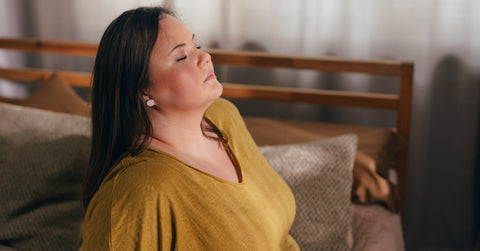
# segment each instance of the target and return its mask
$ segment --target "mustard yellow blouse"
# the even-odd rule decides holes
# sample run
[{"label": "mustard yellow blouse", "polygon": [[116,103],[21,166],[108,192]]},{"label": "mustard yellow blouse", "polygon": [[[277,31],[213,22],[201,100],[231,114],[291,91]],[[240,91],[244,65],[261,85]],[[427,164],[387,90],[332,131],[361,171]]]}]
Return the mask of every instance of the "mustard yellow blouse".
[{"label": "mustard yellow blouse", "polygon": [[201,171],[168,154],[149,149],[134,157],[130,156],[123,159],[108,175],[91,201],[86,214],[83,237],[83,251],[94,250],[299,250],[297,244],[288,233],[295,216],[295,204],[293,194],[287,185],[276,173],[261,154],[246,128],[242,118],[235,106],[225,99],[218,99],[210,106],[205,115],[207,119],[217,126],[227,140],[227,144],[232,158],[236,160],[243,178],[242,183],[233,183]]}]

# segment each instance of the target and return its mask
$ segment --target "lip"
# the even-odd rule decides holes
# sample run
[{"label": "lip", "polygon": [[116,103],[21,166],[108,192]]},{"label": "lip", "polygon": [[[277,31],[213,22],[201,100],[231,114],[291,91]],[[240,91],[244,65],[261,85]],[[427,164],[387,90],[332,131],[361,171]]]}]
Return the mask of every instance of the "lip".
[{"label": "lip", "polygon": [[213,71],[210,71],[206,78],[205,78],[204,82],[207,82],[208,81],[216,78],[216,76]]}]

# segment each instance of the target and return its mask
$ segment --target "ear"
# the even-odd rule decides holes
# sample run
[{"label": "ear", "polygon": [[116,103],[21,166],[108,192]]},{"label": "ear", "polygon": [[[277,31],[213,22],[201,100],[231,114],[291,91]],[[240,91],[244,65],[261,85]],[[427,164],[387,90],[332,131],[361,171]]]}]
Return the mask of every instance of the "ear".
[{"label": "ear", "polygon": [[143,94],[143,98],[144,104],[148,107],[153,107],[155,106],[155,102],[153,98],[149,95],[144,92]]},{"label": "ear", "polygon": [[147,100],[151,99],[151,96],[149,95],[145,92],[143,92],[143,96],[142,96],[144,104]]}]

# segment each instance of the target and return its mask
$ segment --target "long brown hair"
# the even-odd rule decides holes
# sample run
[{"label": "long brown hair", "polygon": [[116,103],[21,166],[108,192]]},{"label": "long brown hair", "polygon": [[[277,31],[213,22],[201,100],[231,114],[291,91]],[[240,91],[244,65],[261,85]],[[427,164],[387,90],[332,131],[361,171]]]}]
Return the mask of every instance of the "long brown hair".
[{"label": "long brown hair", "polygon": [[100,42],[93,70],[92,93],[92,141],[90,157],[87,173],[82,190],[82,205],[85,211],[90,201],[99,188],[103,180],[115,164],[124,156],[128,154],[137,154],[144,150],[148,143],[148,138],[144,135],[151,135],[152,126],[143,103],[143,92],[149,85],[149,66],[150,56],[157,38],[160,20],[166,15],[173,15],[171,11],[160,7],[142,7],[124,12],[109,25],[104,33]]}]

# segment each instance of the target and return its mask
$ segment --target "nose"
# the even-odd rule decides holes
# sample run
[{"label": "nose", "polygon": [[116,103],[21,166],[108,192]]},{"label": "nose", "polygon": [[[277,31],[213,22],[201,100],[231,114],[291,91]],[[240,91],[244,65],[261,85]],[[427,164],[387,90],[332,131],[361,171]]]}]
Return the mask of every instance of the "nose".
[{"label": "nose", "polygon": [[200,51],[199,66],[203,68],[204,67],[210,63],[211,61],[211,55],[209,53],[202,51]]}]

